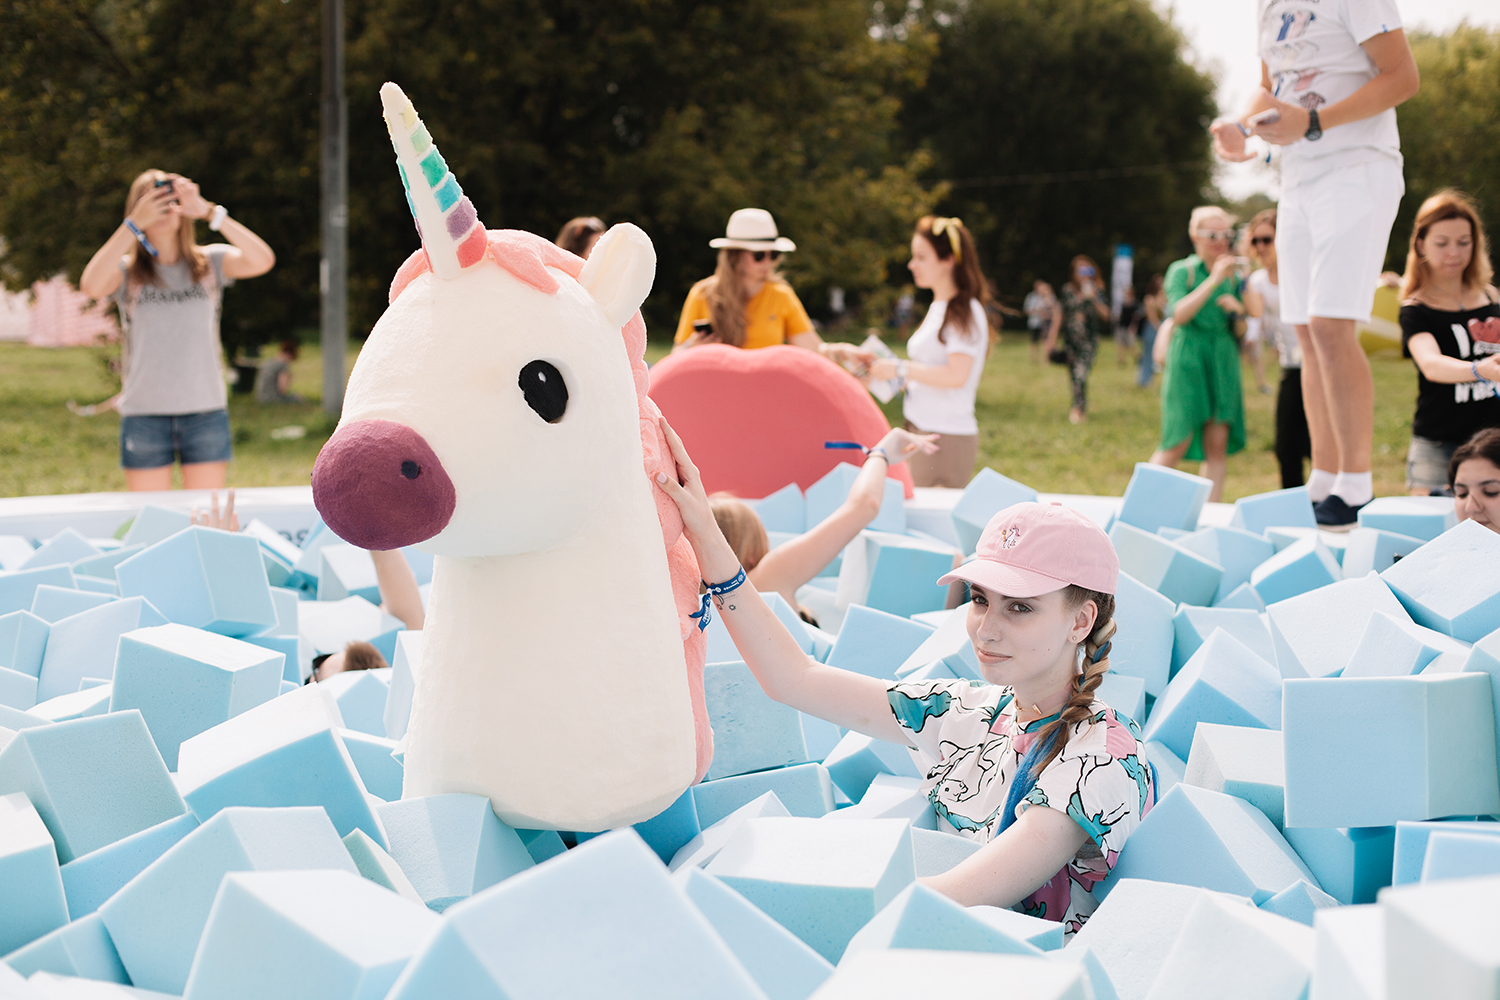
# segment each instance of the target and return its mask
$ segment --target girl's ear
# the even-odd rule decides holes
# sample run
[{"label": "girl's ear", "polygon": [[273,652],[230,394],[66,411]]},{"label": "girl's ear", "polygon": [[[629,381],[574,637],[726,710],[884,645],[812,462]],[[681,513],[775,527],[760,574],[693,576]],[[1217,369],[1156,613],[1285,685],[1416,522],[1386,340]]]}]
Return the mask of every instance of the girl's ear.
[{"label": "girl's ear", "polygon": [[1072,641],[1083,642],[1092,634],[1098,613],[1097,604],[1092,600],[1087,600],[1075,611],[1074,628],[1074,635],[1081,630],[1081,637]]}]

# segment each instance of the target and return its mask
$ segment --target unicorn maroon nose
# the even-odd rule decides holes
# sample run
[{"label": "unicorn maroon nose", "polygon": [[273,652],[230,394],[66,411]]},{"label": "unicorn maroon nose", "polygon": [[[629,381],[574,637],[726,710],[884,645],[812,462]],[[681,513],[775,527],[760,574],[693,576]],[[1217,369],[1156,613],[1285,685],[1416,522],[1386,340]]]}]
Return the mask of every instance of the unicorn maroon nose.
[{"label": "unicorn maroon nose", "polygon": [[323,447],[315,463],[312,479],[314,504],[326,524],[339,538],[365,549],[393,550],[431,538],[445,528],[455,508],[455,487],[432,449],[420,434],[403,424],[374,418],[342,425]]}]

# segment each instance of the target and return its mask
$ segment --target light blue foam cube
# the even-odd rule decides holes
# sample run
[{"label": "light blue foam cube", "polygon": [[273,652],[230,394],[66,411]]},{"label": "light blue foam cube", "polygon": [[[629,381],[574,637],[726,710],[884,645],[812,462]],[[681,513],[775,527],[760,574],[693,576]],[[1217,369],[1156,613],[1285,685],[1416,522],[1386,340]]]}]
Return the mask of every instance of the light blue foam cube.
[{"label": "light blue foam cube", "polygon": [[[846,500],[860,469],[848,463],[840,463],[804,491],[806,529],[814,528],[838,509]],[[906,531],[904,504],[904,487],[900,481],[886,478],[880,511],[869,525],[871,530],[901,534]]]},{"label": "light blue foam cube", "polygon": [[749,819],[706,869],[800,938],[830,962],[838,962],[853,935],[915,880],[910,825],[902,820],[863,820],[844,823],[825,823],[798,817]]},{"label": "light blue foam cube", "polygon": [[875,776],[857,803],[837,809],[823,818],[830,821],[846,821],[860,819],[901,819],[911,823],[913,829],[937,830],[938,824],[936,812],[928,796],[921,790],[922,779],[918,777],[898,776],[882,773]]},{"label": "light blue foam cube", "polygon": [[438,912],[533,865],[533,861],[515,831],[495,816],[488,799],[478,795],[454,793],[393,801],[379,806],[379,814],[390,843],[389,851],[429,908]]},{"label": "light blue foam cube", "polygon": [[6,956],[3,962],[18,973],[28,977],[41,972],[89,980],[91,984],[111,983],[129,985],[129,979],[106,929],[96,913],[72,921]]},{"label": "light blue foam cube", "polygon": [[1316,911],[1338,907],[1340,903],[1325,891],[1304,881],[1298,881],[1261,904],[1259,909],[1297,922],[1313,928]]},{"label": "light blue foam cube", "polygon": [[1274,645],[1268,628],[1259,613],[1249,610],[1222,608],[1206,608],[1182,604],[1173,617],[1174,643],[1172,650],[1172,672],[1174,676],[1216,628],[1224,629],[1269,663],[1275,663]]},{"label": "light blue foam cube", "polygon": [[243,535],[255,538],[260,545],[262,557],[269,581],[273,587],[290,585],[296,562],[301,556],[301,550],[288,538],[259,519],[252,519],[243,529]]},{"label": "light blue foam cube", "polygon": [[35,569],[4,573],[0,573],[0,614],[7,614],[17,611],[31,609],[37,587],[45,584],[66,588],[75,588],[74,577],[68,565],[55,565]]},{"label": "light blue foam cube", "polygon": [[596,838],[554,860],[508,880],[448,909],[438,930],[397,980],[386,1000],[424,1000],[431,997],[503,997],[509,1000],[552,1000],[563,997],[649,997],[660,1000],[712,997],[721,1000],[765,1000],[765,995],[708,920],[672,880],[658,859],[633,831],[615,831]]},{"label": "light blue foam cube", "polygon": [[[851,938],[844,953],[847,957],[871,950],[908,949],[943,952],[958,951],[1041,956],[1042,950],[999,924],[981,917],[979,910],[998,912],[994,907],[965,907],[923,884],[914,882],[903,889]],[[1060,940],[1062,926],[1054,922]]]},{"label": "light blue foam cube", "polygon": [[13,572],[34,552],[36,547],[32,539],[25,536],[10,534],[0,534],[0,571]]},{"label": "light blue foam cube", "polygon": [[367,670],[344,671],[331,675],[320,684],[336,703],[346,728],[381,737],[385,735],[384,713],[388,696],[392,669],[387,667]]},{"label": "light blue foam cube", "polygon": [[281,654],[212,632],[172,623],[127,632],[120,637],[109,710],[139,709],[169,770],[176,770],[180,743],[279,695],[284,660]]},{"label": "light blue foam cube", "polygon": [[1400,619],[1409,618],[1401,604],[1379,576],[1372,574],[1358,579],[1346,580],[1267,606],[1267,617],[1276,653],[1276,665],[1283,677],[1337,677],[1349,663],[1372,615],[1378,611]]},{"label": "light blue foam cube", "polygon": [[952,509],[951,516],[954,531],[964,554],[973,554],[985,527],[995,514],[1019,502],[1035,502],[1039,496],[1034,489],[1004,476],[989,467],[984,467],[973,477]]},{"label": "light blue foam cube", "polygon": [[145,548],[145,545],[138,545],[125,546],[80,560],[72,564],[72,570],[75,576],[85,576],[115,582],[114,568],[121,562]]},{"label": "light blue foam cube", "polygon": [[1147,694],[1158,697],[1164,692],[1170,679],[1174,640],[1174,618],[1177,608],[1176,603],[1122,570],[1118,578],[1115,617],[1119,626],[1112,642],[1110,665],[1112,671],[1143,678]]},{"label": "light blue foam cube", "polygon": [[324,811],[315,808],[225,809],[171,847],[101,906],[99,913],[135,986],[177,995],[182,992],[223,876],[232,871],[299,871],[328,869],[358,872]]},{"label": "light blue foam cube", "polygon": [[261,806],[266,807],[323,806],[341,837],[357,827],[385,846],[385,833],[366,796],[365,787],[339,734],[342,722],[335,704],[317,683],[268,701],[184,742],[180,747],[177,783],[186,802],[202,822],[228,806]]},{"label": "light blue foam cube", "polygon": [[17,792],[0,796],[0,886],[4,887],[5,906],[0,907],[0,953],[9,953],[66,924],[69,917],[52,836],[26,795]]},{"label": "light blue foam cube", "polygon": [[1183,537],[1177,543],[1222,567],[1224,571],[1214,598],[1215,605],[1225,599],[1240,586],[1249,582],[1255,568],[1275,554],[1275,548],[1264,536],[1233,527],[1205,527]]},{"label": "light blue foam cube", "polygon": [[[702,831],[692,790],[688,789],[666,808],[650,819],[634,824],[632,828],[666,865],[681,849],[700,835]],[[580,839],[587,835],[579,834]]]},{"label": "light blue foam cube", "polygon": [[[1496,724],[1496,758],[1500,761],[1500,629],[1475,642],[1463,665],[1464,672],[1475,673],[1488,676],[1491,684],[1491,701]],[[0,718],[0,725],[5,725],[3,718]]]},{"label": "light blue foam cube", "polygon": [[56,844],[58,862],[63,864],[183,813],[186,809],[138,711],[126,711],[21,730],[0,752],[0,794],[24,792],[36,808]]},{"label": "light blue foam cube", "polygon": [[238,534],[196,525],[152,545],[116,566],[115,571],[123,596],[145,596],[170,621],[236,637],[253,635],[276,623],[276,615],[257,540]]},{"label": "light blue foam cube", "polygon": [[873,608],[857,604],[849,607],[837,638],[827,660],[828,665],[881,679],[895,679],[897,671],[906,660],[934,634],[934,630],[910,619]]},{"label": "light blue foam cube", "polygon": [[63,865],[61,875],[70,913],[74,920],[93,913],[108,899],[147,866],[199,826],[197,818],[190,812],[184,812],[178,816],[123,838]]},{"label": "light blue foam cube", "polygon": [[422,630],[402,630],[397,635],[389,687],[383,716],[384,736],[398,740],[406,734],[417,677],[421,668]]},{"label": "light blue foam cube", "polygon": [[27,711],[14,709],[0,703],[0,728],[10,731],[0,741],[0,750],[4,750],[4,745],[20,730],[37,726],[51,724],[51,720],[36,716]]},{"label": "light blue foam cube", "polygon": [[921,776],[906,747],[874,738],[858,732],[848,731],[823,763],[832,781],[852,801],[860,801],[875,778],[882,774],[913,778]]},{"label": "light blue foam cube", "polygon": [[768,1000],[805,1000],[834,972],[831,964],[789,931],[721,881],[690,865],[680,883],[689,898],[722,938],[765,993]]},{"label": "light blue foam cube", "polygon": [[1486,996],[1500,992],[1500,925],[1493,902],[1500,890],[1500,876],[1481,876],[1470,879],[1437,881],[1389,888],[1380,894],[1380,907],[1385,919],[1384,937],[1387,997],[1392,998]]},{"label": "light blue foam cube", "polygon": [[401,763],[392,755],[398,745],[396,741],[347,728],[340,729],[340,736],[367,791],[385,801],[395,801],[401,799],[404,777],[404,769]]},{"label": "light blue foam cube", "polygon": [[30,675],[34,678],[39,676],[51,625],[28,611],[22,610],[0,616],[0,666]]},{"label": "light blue foam cube", "polygon": [[1156,797],[1159,801],[1172,786],[1183,780],[1186,770],[1186,763],[1164,744],[1158,741],[1148,741],[1146,745],[1146,755],[1153,768]]},{"label": "light blue foam cube", "polygon": [[1268,606],[1328,585],[1343,578],[1342,569],[1317,537],[1309,537],[1298,541],[1280,551],[1257,566],[1251,574],[1250,583]]},{"label": "light blue foam cube", "polygon": [[864,530],[844,549],[835,598],[840,606],[862,605],[903,617],[916,613],[944,609],[949,586],[937,584],[937,580],[952,570],[957,551],[944,543],[873,530]]},{"label": "light blue foam cube", "polygon": [[945,672],[953,677],[977,681],[981,680],[978,662],[967,629],[967,618],[972,605],[966,603],[957,608],[934,614],[942,616],[934,623],[915,615],[910,621],[935,625],[935,630],[929,633],[895,670],[895,677],[899,679],[936,679],[945,675],[941,672],[934,677],[917,678],[915,672],[939,662]]},{"label": "light blue foam cube", "polygon": [[147,504],[134,519],[123,540],[126,546],[150,546],[192,526],[192,520],[188,513],[178,510]]},{"label": "light blue foam cube", "polygon": [[108,603],[116,598],[109,595],[43,584],[37,588],[30,610],[31,614],[50,624],[68,616]]},{"label": "light blue foam cube", "polygon": [[1225,630],[1217,628],[1181,669],[1155,704],[1143,732],[1146,741],[1162,741],[1178,758],[1186,759],[1190,754],[1194,731],[1199,722],[1270,729],[1280,728],[1282,679],[1274,667]]},{"label": "light blue foam cube", "polygon": [[789,484],[761,499],[751,499],[743,501],[755,511],[768,532],[780,532],[795,535],[803,533],[809,527],[806,502],[802,492],[795,482]]},{"label": "light blue foam cube", "polygon": [[691,787],[700,823],[706,828],[769,791],[774,791],[785,808],[793,817],[820,817],[833,810],[833,786],[827,769],[822,764],[808,763],[795,766],[745,774],[704,782]]},{"label": "light blue foam cube", "polygon": [[1223,598],[1215,602],[1214,607],[1221,608],[1240,608],[1262,612],[1266,611],[1266,604],[1252,586],[1247,582],[1241,584]]},{"label": "light blue foam cube", "polygon": [[1315,936],[1314,929],[1263,908],[1242,906],[1222,898],[1208,897],[1199,899],[1190,911],[1151,991],[1158,1000],[1197,1000],[1210,982],[1209,993],[1218,996],[1240,995],[1265,1000],[1297,1000],[1308,996],[1313,969]]},{"label": "light blue foam cube", "polygon": [[1123,522],[1116,522],[1109,533],[1119,558],[1121,570],[1174,602],[1210,606],[1224,571],[1218,565],[1160,536]]},{"label": "light blue foam cube", "polygon": [[1126,488],[1117,521],[1152,534],[1163,527],[1192,531],[1197,528],[1199,516],[1212,488],[1212,481],[1203,477],[1158,465],[1138,462]]},{"label": "light blue foam cube", "polygon": [[[1286,824],[1319,827],[1390,826],[1399,821],[1500,812],[1500,788],[1494,751],[1495,736],[1488,678],[1481,674],[1452,673],[1411,677],[1296,679],[1286,681],[1283,698],[1283,733],[1286,756]],[[1331,760],[1358,760],[1359,768],[1329,767]]]},{"label": "light blue foam cube", "polygon": [[1381,573],[1381,577],[1417,623],[1472,643],[1500,628],[1500,557],[1500,536],[1477,522],[1467,519]]},{"label": "light blue foam cube", "polygon": [[35,676],[0,666],[0,704],[23,712],[36,706],[36,693],[38,681]]},{"label": "light blue foam cube", "polygon": [[381,1000],[409,961],[437,930],[441,919],[426,908],[346,871],[266,872],[229,872],[219,888],[186,984],[183,1000],[264,1000]]},{"label": "light blue foam cube", "polygon": [[1453,653],[1467,658],[1470,646],[1447,635],[1419,625],[1404,616],[1397,617],[1377,610],[1372,614],[1348,664],[1341,673],[1342,677],[1406,676],[1418,673],[1441,654]]},{"label": "light blue foam cube", "polygon": [[709,780],[738,774],[808,762],[799,710],[774,701],[767,696],[742,660],[726,663],[709,663],[704,670],[704,690],[707,709],[714,736],[714,757],[706,776]]},{"label": "light blue foam cube", "polygon": [[111,695],[111,684],[107,681],[84,678],[77,692],[59,696],[37,704],[27,710],[31,713],[56,722],[69,721],[103,715],[108,712]]},{"label": "light blue foam cube", "polygon": [[145,598],[131,597],[107,603],[52,623],[38,674],[38,701],[45,701],[78,691],[83,678],[111,679],[120,636],[136,629],[164,624],[166,620]]},{"label": "light blue foam cube", "polygon": [[1382,572],[1414,552],[1424,544],[1424,540],[1379,529],[1358,527],[1348,533],[1342,567],[1345,578],[1361,577],[1371,572]]},{"label": "light blue foam cube", "polygon": [[1180,782],[1160,799],[1131,835],[1129,850],[1123,851],[1110,874],[1095,891],[1106,897],[1124,879],[1146,879],[1190,885],[1249,897],[1258,905],[1302,878],[1315,886],[1317,879],[1264,814],[1242,799]]},{"label": "light blue foam cube", "polygon": [[[712,612],[713,619],[704,631],[706,643],[705,663],[731,662],[742,658],[729,634],[722,617],[716,609]],[[814,650],[815,644],[806,624],[799,617],[796,610],[789,606],[781,595],[773,592],[764,592],[760,594],[804,652],[811,654]]]},{"label": "light blue foam cube", "polygon": [[[361,830],[354,830],[342,840],[362,877],[424,907],[421,897],[393,858]],[[564,850],[559,839],[558,845],[559,853]],[[555,837],[556,831],[546,831]]]},{"label": "light blue foam cube", "polygon": [[1393,848],[1394,858],[1387,884],[1402,885],[1420,881],[1428,840],[1432,834],[1443,831],[1484,836],[1500,836],[1500,825],[1493,821],[1467,821],[1444,820],[1440,821],[1403,821],[1396,824]]},{"label": "light blue foam cube", "polygon": [[394,652],[395,635],[404,627],[400,620],[380,610],[378,606],[360,596],[352,596],[338,601],[303,601],[298,604],[298,632],[311,643],[315,655],[331,654],[342,650],[350,641],[367,641],[376,646],[389,661]]},{"label": "light blue foam cube", "polygon": [[342,544],[325,546],[318,551],[321,562],[316,595],[320,601],[335,601],[357,595],[378,605],[381,599],[374,562],[368,551],[352,545]]},{"label": "light blue foam cube", "polygon": [[1118,673],[1111,669],[1104,677],[1096,691],[1096,697],[1112,707],[1118,714],[1128,716],[1132,721],[1146,718],[1145,682],[1140,678]]},{"label": "light blue foam cube", "polygon": [[1258,808],[1281,831],[1284,824],[1284,794],[1285,772],[1281,734],[1276,730],[1205,723],[1197,725],[1182,780],[1188,784],[1241,798]]},{"label": "light blue foam cube", "polygon": [[60,565],[66,565],[101,554],[99,549],[92,545],[78,532],[72,528],[64,528],[31,553],[17,568],[22,571]]},{"label": "light blue foam cube", "polygon": [[914,829],[912,831],[916,877],[925,878],[946,873],[971,856],[983,846],[979,842],[958,835],[953,831]]},{"label": "light blue foam cube", "polygon": [[742,823],[751,818],[763,816],[785,816],[790,815],[774,791],[769,791],[701,829],[699,834],[679,849],[669,863],[669,870],[677,872],[686,867],[701,867],[707,864],[732,837]]},{"label": "light blue foam cube", "polygon": [[1455,526],[1457,522],[1453,501],[1443,497],[1407,497],[1395,496],[1376,498],[1359,510],[1358,526],[1378,529],[1430,541]]},{"label": "light blue foam cube", "polygon": [[1373,903],[1380,889],[1391,883],[1396,830],[1389,826],[1345,828],[1315,827],[1285,827],[1283,834],[1317,878],[1322,889],[1342,905]]},{"label": "light blue foam cube", "polygon": [[1265,534],[1269,528],[1286,526],[1310,528],[1316,530],[1317,524],[1311,501],[1305,486],[1291,488],[1243,497],[1235,501],[1230,525],[1257,534]]}]

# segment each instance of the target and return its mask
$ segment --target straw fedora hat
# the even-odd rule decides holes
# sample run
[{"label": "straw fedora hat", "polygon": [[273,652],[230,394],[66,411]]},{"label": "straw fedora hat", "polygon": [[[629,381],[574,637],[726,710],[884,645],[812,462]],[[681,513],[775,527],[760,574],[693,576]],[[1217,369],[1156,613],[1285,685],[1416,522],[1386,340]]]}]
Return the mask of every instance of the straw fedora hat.
[{"label": "straw fedora hat", "polygon": [[756,208],[746,208],[735,211],[728,220],[725,237],[710,240],[710,246],[715,249],[730,248],[749,250],[773,250],[783,252],[795,251],[797,245],[791,240],[779,235],[774,219],[768,211]]}]

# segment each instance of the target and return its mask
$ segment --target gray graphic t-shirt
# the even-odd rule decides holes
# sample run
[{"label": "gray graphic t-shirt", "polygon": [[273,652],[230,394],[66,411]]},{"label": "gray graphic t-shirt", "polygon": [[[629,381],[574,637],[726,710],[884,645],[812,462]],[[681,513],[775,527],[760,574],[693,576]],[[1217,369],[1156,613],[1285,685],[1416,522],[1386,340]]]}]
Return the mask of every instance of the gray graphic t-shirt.
[{"label": "gray graphic t-shirt", "polygon": [[112,297],[118,306],[124,338],[122,356],[124,386],[119,408],[122,415],[178,415],[224,409],[227,403],[219,330],[222,289],[233,281],[224,277],[222,264],[229,245],[220,243],[201,247],[211,266],[201,281],[193,282],[187,260],[164,266],[157,262],[158,284],[132,286],[128,273],[128,258],[121,258],[122,282]]}]

